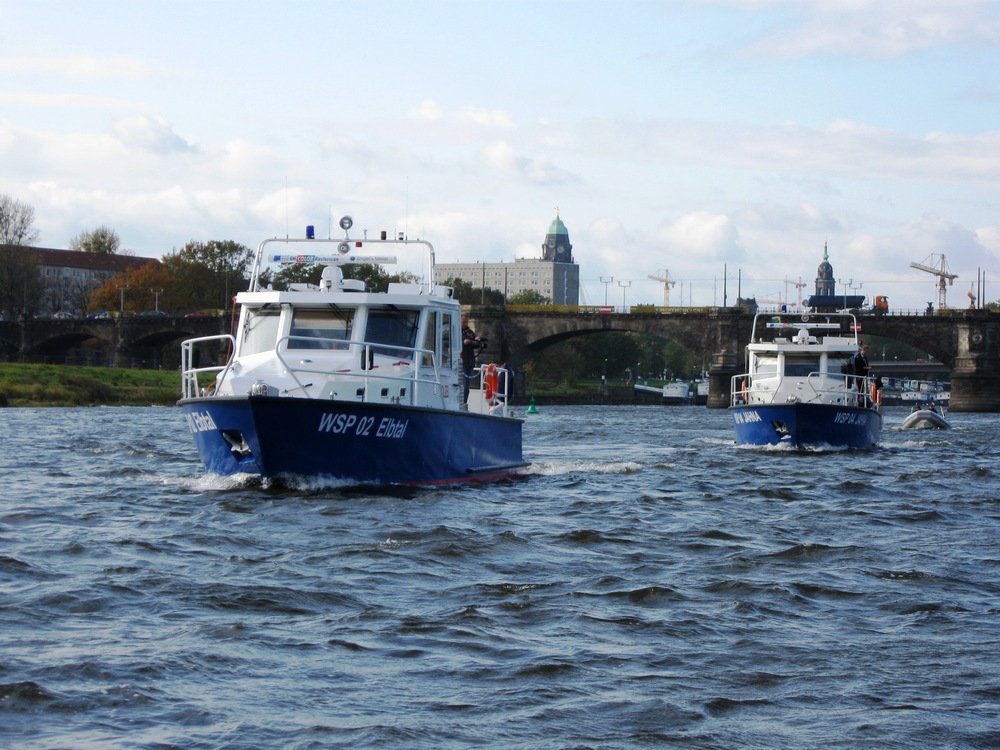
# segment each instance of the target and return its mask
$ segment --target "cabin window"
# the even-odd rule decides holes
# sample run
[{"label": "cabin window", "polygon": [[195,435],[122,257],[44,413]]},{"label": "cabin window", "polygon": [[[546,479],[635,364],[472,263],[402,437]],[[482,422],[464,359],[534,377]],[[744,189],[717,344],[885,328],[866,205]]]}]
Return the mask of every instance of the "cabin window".
[{"label": "cabin window", "polygon": [[396,357],[411,357],[416,344],[417,324],[419,311],[413,310],[386,309],[370,309],[368,313],[365,341],[375,352]]},{"label": "cabin window", "polygon": [[835,357],[831,356],[828,360],[827,368],[827,372],[838,375],[854,375],[853,357]]},{"label": "cabin window", "polygon": [[279,329],[280,309],[275,307],[248,308],[241,350],[241,355],[250,355],[273,350],[276,343]]},{"label": "cabin window", "polygon": [[814,372],[819,371],[819,363],[817,359],[813,358],[791,357],[786,357],[784,372],[786,376],[797,377],[805,377]]},{"label": "cabin window", "polygon": [[288,343],[288,349],[347,349],[353,325],[353,311],[340,309],[300,309],[294,310]]},{"label": "cabin window", "polygon": [[435,360],[435,354],[436,338],[439,319],[441,317],[439,311],[428,311],[427,322],[423,339],[422,348],[427,351],[421,352],[421,365],[427,367],[433,367]]},{"label": "cabin window", "polygon": [[452,357],[452,330],[459,331],[460,327],[457,323],[456,315],[442,314],[441,339],[441,346],[440,351],[441,355],[440,362],[443,367],[451,367],[453,362]]},{"label": "cabin window", "polygon": [[772,376],[777,374],[778,370],[778,361],[776,355],[755,355],[756,363],[754,370],[755,376]]}]

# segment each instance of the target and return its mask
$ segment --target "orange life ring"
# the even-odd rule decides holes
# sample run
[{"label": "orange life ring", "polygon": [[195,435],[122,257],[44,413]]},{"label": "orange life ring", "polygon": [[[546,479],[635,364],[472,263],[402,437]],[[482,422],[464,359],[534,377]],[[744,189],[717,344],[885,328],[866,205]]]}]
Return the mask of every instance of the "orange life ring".
[{"label": "orange life ring", "polygon": [[881,391],[877,387],[876,383],[872,382],[870,391],[872,404],[879,405],[881,404]]},{"label": "orange life ring", "polygon": [[496,366],[491,363],[485,367],[483,377],[483,384],[485,400],[490,403],[496,394],[498,387],[498,375]]}]

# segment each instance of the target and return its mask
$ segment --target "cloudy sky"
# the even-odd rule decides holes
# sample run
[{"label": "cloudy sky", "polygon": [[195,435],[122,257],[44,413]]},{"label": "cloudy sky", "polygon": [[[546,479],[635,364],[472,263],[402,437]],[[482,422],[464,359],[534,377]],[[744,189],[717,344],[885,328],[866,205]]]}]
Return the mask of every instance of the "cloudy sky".
[{"label": "cloudy sky", "polygon": [[826,243],[841,292],[889,295],[891,307],[922,308],[937,298],[937,278],[908,264],[945,265],[959,277],[947,291],[949,305],[964,307],[981,271],[986,277],[985,300],[1000,300],[1000,3],[995,0],[288,0],[0,0],[0,191],[34,207],[40,246],[64,247],[81,231],[110,225],[136,255],[158,257],[193,240],[232,239],[254,247],[264,237],[300,235],[309,223],[325,236],[343,213],[353,215],[356,229],[399,231],[434,242],[439,262],[502,261],[536,256],[557,209],[569,230],[586,304],[663,303],[663,285],[647,277],[671,274],[671,304],[723,304],[723,294],[787,300],[811,293]]}]

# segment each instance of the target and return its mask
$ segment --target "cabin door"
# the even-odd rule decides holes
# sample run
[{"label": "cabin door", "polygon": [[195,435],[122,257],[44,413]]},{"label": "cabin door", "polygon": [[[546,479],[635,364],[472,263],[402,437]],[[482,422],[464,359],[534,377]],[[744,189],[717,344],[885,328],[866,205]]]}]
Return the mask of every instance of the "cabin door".
[{"label": "cabin door", "polygon": [[421,359],[422,378],[433,378],[435,365],[442,384],[453,385],[456,381],[454,332],[458,331],[458,317],[439,310],[428,310],[428,316],[422,348]]}]

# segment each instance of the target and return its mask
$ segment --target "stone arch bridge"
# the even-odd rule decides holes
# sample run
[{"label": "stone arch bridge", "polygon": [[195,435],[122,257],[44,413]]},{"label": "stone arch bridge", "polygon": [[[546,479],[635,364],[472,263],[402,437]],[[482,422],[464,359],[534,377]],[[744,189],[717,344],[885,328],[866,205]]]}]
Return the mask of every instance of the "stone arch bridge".
[{"label": "stone arch bridge", "polygon": [[[711,391],[709,406],[728,407],[731,377],[743,371],[744,349],[752,328],[753,316],[742,308],[689,308],[637,310],[628,313],[602,312],[600,308],[531,308],[476,306],[467,308],[473,329],[490,341],[489,353],[516,368],[549,346],[577,336],[607,332],[633,332],[650,334],[677,342],[711,364],[709,372]],[[947,310],[934,315],[858,315],[863,340],[865,334],[893,339],[927,352],[950,370],[951,390],[950,410],[1000,412],[1000,314],[984,310]]]},{"label": "stone arch bridge", "polygon": [[147,366],[158,366],[163,348],[175,341],[179,352],[180,341],[187,338],[215,335],[229,332],[230,317],[204,315],[199,317],[169,316],[133,316],[91,319],[36,319],[23,322],[0,321],[0,361],[48,361],[128,367],[137,362],[145,362]]},{"label": "stone arch bridge", "polygon": [[[549,346],[577,336],[606,332],[643,332],[675,341],[697,355],[704,362],[710,362],[711,406],[724,407],[729,403],[730,378],[743,369],[743,349],[750,334],[753,317],[742,308],[688,308],[637,310],[627,313],[601,312],[600,308],[531,308],[476,306],[466,308],[476,332],[490,339],[490,353],[516,368]],[[926,351],[951,371],[951,410],[1000,412],[1000,314],[982,310],[951,310],[932,315],[858,315],[863,334],[887,337]],[[169,344],[193,337],[228,333],[231,319],[220,316],[188,317],[137,317],[94,319],[0,321],[0,360],[64,358],[88,341],[97,342],[105,363],[126,368],[137,360],[146,360]]]}]

